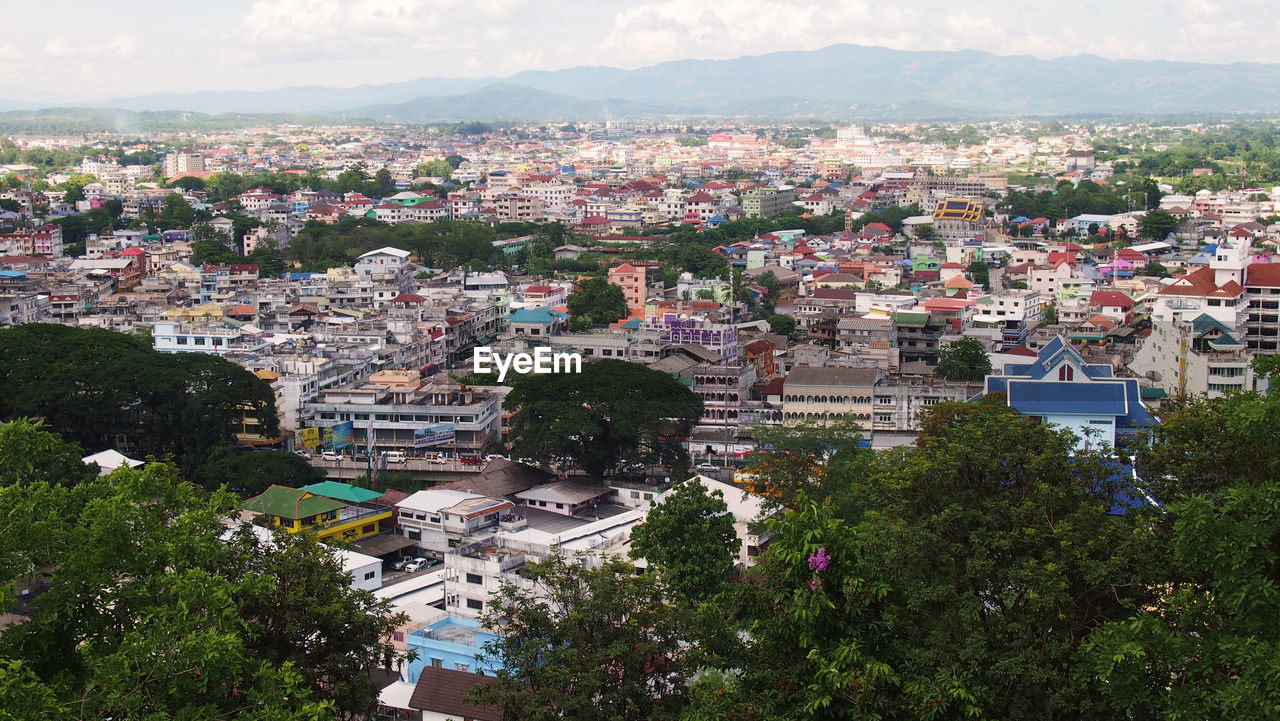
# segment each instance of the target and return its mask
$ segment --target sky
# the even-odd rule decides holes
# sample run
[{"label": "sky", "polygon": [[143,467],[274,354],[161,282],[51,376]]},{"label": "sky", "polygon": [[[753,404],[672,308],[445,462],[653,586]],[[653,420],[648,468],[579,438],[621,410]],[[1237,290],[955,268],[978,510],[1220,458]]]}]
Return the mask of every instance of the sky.
[{"label": "sky", "polygon": [[670,60],[730,58],[783,50],[812,50],[843,42],[910,50],[976,49],[1002,55],[1023,54],[1044,58],[1090,53],[1105,57],[1210,62],[1280,62],[1280,4],[1271,0],[970,0],[964,4],[948,0],[594,0],[220,0],[198,4],[165,0],[14,2],[5,11],[6,32],[0,35],[0,99],[40,102],[87,101],[152,93],[210,90],[264,90],[297,85],[349,86],[386,83],[422,77],[504,77],[523,70],[550,70],[591,64],[633,68]]}]

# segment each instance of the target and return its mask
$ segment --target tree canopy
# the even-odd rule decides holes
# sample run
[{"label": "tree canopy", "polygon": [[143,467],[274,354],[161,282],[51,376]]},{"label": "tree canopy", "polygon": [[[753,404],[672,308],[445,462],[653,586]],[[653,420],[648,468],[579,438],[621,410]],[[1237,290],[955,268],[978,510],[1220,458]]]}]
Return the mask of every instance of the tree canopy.
[{"label": "tree canopy", "polygon": [[279,432],[274,396],[268,384],[234,363],[211,355],[190,353],[168,354],[152,350],[147,339],[105,330],[46,324],[25,324],[0,330],[0,419],[39,418],[62,437],[94,452],[105,447],[133,448],[140,453],[161,456],[172,453],[187,470],[195,467],[214,448],[230,444],[245,414],[253,416],[268,437]]},{"label": "tree canopy", "polygon": [[[368,674],[372,669],[393,667],[398,655],[384,639],[403,618],[392,615],[386,602],[352,588],[340,561],[312,536],[280,534],[263,539],[247,529],[229,533],[227,524],[236,514],[236,498],[225,491],[208,494],[180,479],[172,466],[154,462],[140,469],[123,469],[73,485],[30,480],[0,489],[0,515],[8,524],[0,539],[0,576],[34,589],[25,621],[0,630],[0,699],[6,718],[65,717],[75,719],[126,718],[171,719],[218,718],[278,719],[363,718],[374,710],[378,689]],[[0,596],[0,607],[7,612],[16,600],[10,592]],[[41,580],[40,568],[53,569]]]},{"label": "tree canopy", "polygon": [[520,410],[511,418],[510,435],[515,455],[550,465],[572,462],[598,480],[625,463],[667,464],[675,469],[687,469],[690,461],[681,443],[703,411],[703,401],[671,376],[628,361],[607,359],[583,364],[581,373],[531,374],[520,376],[505,401]]},{"label": "tree canopy", "polygon": [[981,381],[992,371],[991,360],[982,342],[974,337],[966,336],[938,350],[938,363],[934,371],[935,375],[948,380]]},{"label": "tree canopy", "polygon": [[579,283],[575,291],[568,296],[566,303],[573,318],[574,329],[585,329],[595,325],[607,325],[628,316],[628,310],[624,294],[621,287],[608,282],[604,277],[591,277]]},{"label": "tree canopy", "polygon": [[710,492],[696,477],[678,485],[664,496],[662,502],[654,506],[643,521],[632,530],[632,557],[642,558],[659,569],[676,597],[694,605],[709,600],[724,588],[732,572],[738,540],[734,527],[734,520],[720,491]]}]

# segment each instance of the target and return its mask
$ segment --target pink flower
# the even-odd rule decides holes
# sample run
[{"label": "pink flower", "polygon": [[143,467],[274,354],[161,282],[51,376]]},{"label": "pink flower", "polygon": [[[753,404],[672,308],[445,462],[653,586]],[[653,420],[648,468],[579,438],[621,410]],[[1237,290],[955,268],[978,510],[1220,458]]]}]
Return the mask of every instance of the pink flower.
[{"label": "pink flower", "polygon": [[824,548],[819,548],[818,552],[809,557],[809,566],[810,570],[821,572],[827,570],[832,557],[826,553]]},{"label": "pink flower", "polygon": [[817,591],[820,587],[820,581],[816,578],[811,579],[809,586],[812,591]]}]

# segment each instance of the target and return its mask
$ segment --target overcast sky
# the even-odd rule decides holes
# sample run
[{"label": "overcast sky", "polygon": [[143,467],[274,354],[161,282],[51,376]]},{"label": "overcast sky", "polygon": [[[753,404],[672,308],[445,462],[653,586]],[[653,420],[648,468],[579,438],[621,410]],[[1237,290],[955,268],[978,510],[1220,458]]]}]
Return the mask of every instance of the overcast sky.
[{"label": "overcast sky", "polygon": [[6,7],[0,43],[0,99],[67,102],[168,91],[244,89],[262,90],[295,85],[353,86],[427,77],[505,76],[523,70],[602,65],[631,68],[685,58],[721,59],[781,50],[811,50],[842,42],[910,49],[978,49],[1000,54],[1027,54],[1045,58],[1089,52],[1107,57],[1215,62],[1280,62],[1280,3],[1269,0],[972,0],[966,3],[938,0],[559,0],[219,0],[195,3],[166,0],[67,1],[63,2],[15,2]]}]

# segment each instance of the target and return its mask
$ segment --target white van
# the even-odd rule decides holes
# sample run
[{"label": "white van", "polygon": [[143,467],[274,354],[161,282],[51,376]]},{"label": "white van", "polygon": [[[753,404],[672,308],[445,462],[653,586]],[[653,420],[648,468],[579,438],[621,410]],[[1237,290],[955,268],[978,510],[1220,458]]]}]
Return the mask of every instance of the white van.
[{"label": "white van", "polygon": [[402,463],[406,461],[406,456],[404,452],[400,451],[387,451],[386,455],[388,463]]}]

